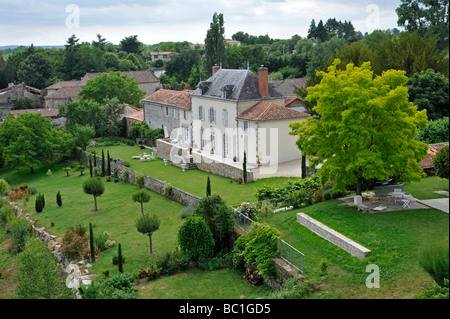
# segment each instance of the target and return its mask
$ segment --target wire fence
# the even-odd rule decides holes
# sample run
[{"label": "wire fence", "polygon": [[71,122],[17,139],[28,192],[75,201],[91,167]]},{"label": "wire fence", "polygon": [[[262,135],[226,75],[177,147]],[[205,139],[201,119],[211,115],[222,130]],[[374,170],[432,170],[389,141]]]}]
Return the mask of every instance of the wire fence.
[{"label": "wire fence", "polygon": [[[295,268],[304,275],[304,261],[305,255],[301,252],[283,240],[280,240],[279,245],[280,257]],[[253,220],[238,211],[234,207],[233,209],[236,215],[235,222],[238,227],[247,233],[249,230],[253,221]]]}]

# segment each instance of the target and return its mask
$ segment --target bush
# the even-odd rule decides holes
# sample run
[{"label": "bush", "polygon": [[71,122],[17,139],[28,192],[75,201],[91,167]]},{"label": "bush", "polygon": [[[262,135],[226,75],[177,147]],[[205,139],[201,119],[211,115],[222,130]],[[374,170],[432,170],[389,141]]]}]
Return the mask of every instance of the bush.
[{"label": "bush", "polygon": [[419,263],[431,276],[439,286],[444,286],[444,279],[449,279],[449,240],[447,239],[436,242],[434,242],[422,248],[419,253]]},{"label": "bush", "polygon": [[182,208],[182,210],[180,214],[180,218],[183,219],[187,218],[188,217],[193,215],[196,208],[195,206],[190,205]]},{"label": "bush", "polygon": [[67,257],[72,259],[76,259],[86,254],[86,251],[89,255],[89,251],[87,251],[88,245],[89,243],[86,234],[83,236],[79,236],[73,228],[69,227],[66,230],[61,243],[61,252],[67,256]]},{"label": "bush", "polygon": [[449,145],[446,145],[438,151],[434,159],[433,160],[433,164],[435,165],[436,171],[436,175],[440,177],[445,179],[449,179]]},{"label": "bush", "polygon": [[434,285],[433,289],[423,291],[413,298],[416,299],[449,299],[449,281],[448,279],[444,279],[444,284],[442,287],[438,285]]},{"label": "bush", "polygon": [[255,196],[258,201],[273,199],[288,198],[291,193],[302,190],[306,191],[309,196],[311,196],[311,203],[314,190],[321,188],[319,173],[307,178],[296,181],[287,181],[284,185],[280,186],[271,186],[265,185],[256,189]]},{"label": "bush", "polygon": [[166,183],[165,181],[163,188],[163,194],[166,198],[170,196],[172,192],[172,185],[170,183]]},{"label": "bush", "polygon": [[176,250],[173,252],[167,252],[162,255],[157,262],[157,266],[160,270],[160,274],[168,276],[172,275],[180,271],[184,271],[188,269],[190,260],[188,256],[180,251]]},{"label": "bush", "polygon": [[133,277],[128,273],[119,273],[109,277],[102,277],[97,281],[93,281],[89,287],[80,286],[80,294],[83,299],[137,299],[137,290],[133,286]]},{"label": "bush", "polygon": [[106,231],[105,231],[100,235],[96,236],[94,242],[95,240],[95,245],[102,251],[104,251],[112,247],[116,243],[114,239],[110,237],[110,234]]},{"label": "bush", "polygon": [[252,223],[250,231],[246,234],[238,238],[235,243],[235,247],[233,250],[233,263],[236,268],[242,268],[252,266],[256,266],[256,273],[268,278],[274,278],[276,273],[272,258],[279,255],[278,242],[281,237],[280,233],[277,229],[273,228],[266,224],[255,222]]},{"label": "bush", "polygon": [[310,282],[306,280],[295,278],[291,278],[286,281],[281,289],[270,294],[269,299],[303,299],[309,295],[314,289]]},{"label": "bush", "polygon": [[199,202],[194,215],[202,217],[206,222],[213,236],[215,244],[215,251],[218,252],[225,249],[231,249],[233,244],[234,228],[234,215],[232,210],[219,195],[213,195],[211,196],[203,197]]},{"label": "bush", "polygon": [[199,258],[198,263],[198,267],[203,270],[211,271],[223,268],[225,265],[224,258],[220,256],[217,256],[208,258],[203,257]]},{"label": "bush", "polygon": [[30,227],[28,221],[22,218],[14,216],[9,222],[9,229],[11,232],[14,238],[14,246],[16,251],[19,252],[23,251],[25,247],[26,241],[29,233]]},{"label": "bush", "polygon": [[213,236],[205,221],[201,218],[196,216],[189,216],[185,221],[179,228],[177,240],[180,247],[182,251],[186,253],[191,259],[197,260],[202,257],[204,258],[212,255],[214,247],[214,241]]}]

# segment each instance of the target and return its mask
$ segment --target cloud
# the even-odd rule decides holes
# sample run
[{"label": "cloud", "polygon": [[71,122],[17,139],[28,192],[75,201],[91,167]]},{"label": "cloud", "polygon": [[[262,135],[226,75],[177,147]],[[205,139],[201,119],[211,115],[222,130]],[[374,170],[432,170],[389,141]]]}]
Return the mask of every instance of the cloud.
[{"label": "cloud", "polygon": [[[371,3],[379,7],[379,27],[383,29],[396,27],[396,17],[395,8],[399,6],[401,0],[364,1],[348,0],[344,2],[333,0],[318,0],[314,1],[296,0],[219,0],[215,1],[199,0],[180,1],[176,0],[143,0],[125,1],[111,0],[85,1],[73,0],[45,1],[18,0],[12,1],[0,0],[1,9],[0,14],[0,45],[36,43],[36,45],[51,44],[64,44],[68,36],[74,33],[83,41],[91,41],[95,39],[98,32],[109,41],[117,44],[123,37],[136,34],[142,42],[149,44],[165,41],[178,41],[203,42],[214,12],[224,14],[226,38],[238,31],[243,31],[253,35],[268,35],[274,38],[289,38],[295,34],[305,36],[312,19],[325,21],[329,18],[351,21],[357,30],[364,32],[371,32],[366,20],[370,14],[365,10]],[[74,16],[78,12],[78,28],[73,28]],[[71,6],[80,10],[65,11]]]}]

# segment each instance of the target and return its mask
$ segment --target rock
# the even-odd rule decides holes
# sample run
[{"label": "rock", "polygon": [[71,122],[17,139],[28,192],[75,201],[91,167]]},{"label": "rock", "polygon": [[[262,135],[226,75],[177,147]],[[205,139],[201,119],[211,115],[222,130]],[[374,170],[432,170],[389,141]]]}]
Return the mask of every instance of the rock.
[{"label": "rock", "polygon": [[73,275],[69,275],[66,279],[66,285],[68,288],[72,288],[77,289],[80,287],[80,281],[79,277]]}]

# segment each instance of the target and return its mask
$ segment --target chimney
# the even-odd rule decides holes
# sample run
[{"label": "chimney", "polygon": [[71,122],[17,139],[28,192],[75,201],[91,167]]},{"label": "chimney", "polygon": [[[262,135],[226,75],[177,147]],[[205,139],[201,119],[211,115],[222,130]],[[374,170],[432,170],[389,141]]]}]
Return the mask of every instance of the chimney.
[{"label": "chimney", "polygon": [[212,75],[214,75],[220,68],[220,66],[214,65],[212,68]]},{"label": "chimney", "polygon": [[258,70],[258,85],[260,93],[262,97],[267,97],[269,96],[269,92],[268,73],[268,68],[267,68],[262,65]]}]

